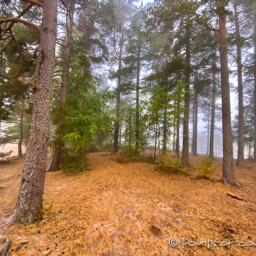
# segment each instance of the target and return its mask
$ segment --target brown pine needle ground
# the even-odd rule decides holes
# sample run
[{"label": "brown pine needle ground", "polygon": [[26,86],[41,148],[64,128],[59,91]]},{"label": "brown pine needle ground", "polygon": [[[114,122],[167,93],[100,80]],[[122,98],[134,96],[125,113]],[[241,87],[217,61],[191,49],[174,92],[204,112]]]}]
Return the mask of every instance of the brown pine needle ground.
[{"label": "brown pine needle ground", "polygon": [[[32,225],[17,225],[0,228],[12,239],[11,255],[38,256],[48,255],[55,256],[63,255],[124,256],[211,255],[256,255],[256,170],[256,166],[248,162],[250,168],[238,170],[236,175],[244,187],[239,189],[215,181],[193,179],[188,176],[167,173],[156,170],[155,165],[144,163],[131,163],[119,164],[115,156],[105,153],[95,153],[88,156],[91,170],[79,175],[66,175],[59,171],[55,173],[47,173],[45,189],[45,215],[44,220]],[[1,219],[8,217],[12,212],[15,206],[23,164],[20,160],[0,164],[0,198],[1,204],[0,215]],[[242,201],[228,196],[228,192],[248,200]],[[198,162],[200,158],[193,158],[194,163]],[[178,245],[172,248],[170,247],[177,241]]]}]

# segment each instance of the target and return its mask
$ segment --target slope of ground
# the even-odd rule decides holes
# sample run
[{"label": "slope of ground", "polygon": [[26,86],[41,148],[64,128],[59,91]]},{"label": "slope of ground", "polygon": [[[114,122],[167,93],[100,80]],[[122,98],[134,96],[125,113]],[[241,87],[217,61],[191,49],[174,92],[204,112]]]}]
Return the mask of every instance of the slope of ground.
[{"label": "slope of ground", "polygon": [[[11,255],[39,256],[44,255],[50,255],[113,256],[117,255],[124,256],[211,255],[256,255],[256,229],[255,225],[256,215],[256,208],[255,204],[256,196],[256,171],[253,165],[245,169],[237,171],[237,177],[245,186],[239,189],[217,182],[213,182],[206,180],[197,180],[190,177],[165,173],[156,170],[155,165],[144,163],[131,163],[121,164],[117,162],[117,157],[107,153],[95,153],[88,156],[91,170],[79,175],[66,175],[61,172],[47,173],[44,198],[45,202],[45,219],[33,225],[17,225],[0,228],[12,239]],[[5,218],[10,215],[15,205],[22,168],[22,160],[5,163],[0,165],[0,199],[1,203],[0,218]],[[227,196],[227,191],[249,200],[241,201]]]}]

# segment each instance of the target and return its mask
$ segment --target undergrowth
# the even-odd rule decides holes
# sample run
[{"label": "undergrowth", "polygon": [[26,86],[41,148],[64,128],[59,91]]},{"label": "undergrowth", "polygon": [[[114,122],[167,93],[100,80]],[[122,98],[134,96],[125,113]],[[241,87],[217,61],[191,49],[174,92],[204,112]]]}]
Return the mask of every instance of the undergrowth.
[{"label": "undergrowth", "polygon": [[124,146],[120,152],[119,151],[117,161],[120,163],[125,163],[142,162],[154,164],[155,163],[155,159],[151,156],[149,156],[143,155],[143,150],[139,150],[134,147],[128,146]]},{"label": "undergrowth", "polygon": [[140,152],[140,150],[134,146],[133,146],[126,145],[122,147],[121,151],[123,154],[125,156],[129,158],[135,157],[139,156]]},{"label": "undergrowth", "polygon": [[186,170],[182,165],[180,160],[181,159],[175,156],[170,156],[166,154],[165,154],[161,156],[160,157],[157,161],[158,166],[157,168],[158,170],[170,173],[180,174],[189,175],[189,174]]},{"label": "undergrowth", "polygon": [[210,157],[208,156],[203,158],[198,168],[197,169],[197,177],[200,178],[204,179],[208,179],[212,180],[214,175],[216,171],[216,167],[214,163],[214,160]]},{"label": "undergrowth", "polygon": [[141,162],[153,164],[155,163],[155,159],[151,157],[139,156],[135,156],[133,157],[119,157],[118,160],[119,163],[128,163]]},{"label": "undergrowth", "polygon": [[87,160],[85,152],[81,151],[65,150],[62,156],[61,163],[61,167],[62,171],[66,174],[78,174],[82,172],[87,170]]}]

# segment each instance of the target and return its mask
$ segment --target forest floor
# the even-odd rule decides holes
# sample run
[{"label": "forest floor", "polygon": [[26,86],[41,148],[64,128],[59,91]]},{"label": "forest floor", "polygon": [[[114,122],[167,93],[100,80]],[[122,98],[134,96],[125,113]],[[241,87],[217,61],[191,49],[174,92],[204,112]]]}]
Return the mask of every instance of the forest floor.
[{"label": "forest floor", "polygon": [[[68,175],[60,171],[46,174],[46,179],[44,199],[44,219],[33,225],[24,225],[2,226],[0,232],[6,233],[12,241],[10,251],[11,255],[39,256],[79,255],[84,256],[124,256],[211,255],[256,255],[256,165],[248,161],[243,169],[236,170],[236,175],[243,188],[237,188],[208,180],[195,179],[192,167],[190,176],[159,171],[154,164],[140,162],[120,163],[118,156],[107,153],[93,153],[88,155],[89,171],[76,175]],[[23,164],[23,160],[11,160],[0,163],[0,219],[8,218],[14,209],[17,197]],[[191,158],[192,165],[196,166],[200,161],[202,156]],[[228,191],[244,199],[243,201],[228,196]],[[221,160],[216,161],[219,170],[215,177],[220,178]]]}]

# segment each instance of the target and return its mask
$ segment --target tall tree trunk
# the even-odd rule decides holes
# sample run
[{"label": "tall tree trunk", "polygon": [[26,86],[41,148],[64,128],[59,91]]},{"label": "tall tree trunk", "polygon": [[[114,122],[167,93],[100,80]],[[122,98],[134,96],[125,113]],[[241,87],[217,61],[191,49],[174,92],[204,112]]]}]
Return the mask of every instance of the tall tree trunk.
[{"label": "tall tree trunk", "polygon": [[186,85],[185,89],[184,110],[183,131],[183,139],[182,158],[182,165],[184,166],[188,166],[190,165],[189,160],[189,119],[190,99],[190,57],[191,53],[190,52],[190,47],[191,27],[190,29],[191,23],[190,17],[188,14],[186,22],[186,39],[185,37],[186,44],[185,49],[186,47],[186,62],[185,81]]},{"label": "tall tree trunk", "polygon": [[222,101],[222,118],[223,140],[223,174],[222,178],[224,182],[234,185],[236,184],[234,172],[233,159],[233,149],[232,138],[231,123],[230,100],[229,78],[228,61],[227,37],[226,20],[226,9],[225,11],[226,4],[226,0],[219,0],[218,3],[219,28],[219,43],[220,53],[221,75],[221,79]]},{"label": "tall tree trunk", "polygon": [[256,4],[255,0],[253,4],[254,8],[254,37],[253,35],[254,41],[254,73],[254,162],[256,162]]},{"label": "tall tree trunk", "polygon": [[155,124],[155,131],[154,146],[154,159],[156,159],[157,148],[157,144],[158,132],[158,126],[159,125]]},{"label": "tall tree trunk", "polygon": [[209,139],[210,127],[210,116],[208,116],[207,121],[207,146],[206,155],[210,154],[209,153],[209,145],[210,137]]},{"label": "tall tree trunk", "polygon": [[140,44],[138,48],[137,63],[137,67],[136,84],[136,119],[135,123],[136,125],[135,132],[135,136],[136,142],[135,143],[136,153],[138,153],[140,148],[140,101],[139,103],[140,97],[140,68],[141,48]]},{"label": "tall tree trunk", "polygon": [[59,105],[60,107],[58,119],[58,123],[56,131],[56,135],[57,139],[56,144],[53,150],[50,163],[47,169],[49,171],[56,171],[60,169],[60,165],[62,150],[64,146],[63,136],[64,136],[63,130],[65,123],[65,110],[67,99],[68,90],[69,76],[70,62],[71,58],[73,26],[74,7],[75,3],[71,1],[69,8],[66,15],[66,41],[63,47],[63,61],[64,59],[63,65],[62,82],[60,90],[60,94]]},{"label": "tall tree trunk", "polygon": [[172,148],[171,149],[174,153],[176,149],[176,147],[175,149],[176,145],[176,133],[175,135],[176,129],[176,122],[174,121],[172,129]]},{"label": "tall tree trunk", "polygon": [[22,96],[21,101],[21,109],[20,116],[19,133],[18,150],[18,158],[22,158],[23,154],[22,153],[23,135],[24,118],[25,104],[25,100],[24,96]]},{"label": "tall tree trunk", "polygon": [[120,109],[121,91],[121,76],[120,72],[122,67],[122,58],[123,52],[124,34],[124,22],[122,25],[121,31],[121,35],[119,43],[119,47],[118,64],[118,72],[119,72],[117,81],[116,98],[116,119],[114,125],[114,130],[113,153],[119,152],[118,151],[119,147],[119,141],[120,123]]},{"label": "tall tree trunk", "polygon": [[168,128],[167,117],[167,103],[165,103],[164,111],[163,128],[163,139],[162,144],[163,142],[162,153],[163,155],[167,153],[167,145],[168,139],[167,132]]},{"label": "tall tree trunk", "polygon": [[214,156],[214,148],[215,122],[216,101],[216,75],[217,69],[215,61],[213,62],[212,71],[212,92],[211,105],[211,109],[210,126],[210,136],[209,155],[213,160]]},{"label": "tall tree trunk", "polygon": [[42,208],[44,185],[49,135],[50,121],[50,109],[52,101],[52,83],[54,72],[55,50],[57,19],[57,0],[48,1],[46,0],[41,1],[43,11],[42,26],[40,32],[40,41],[39,54],[37,66],[37,81],[35,90],[34,101],[29,141],[19,193],[18,199],[15,210],[9,222],[31,223],[36,221],[42,217]]},{"label": "tall tree trunk", "polygon": [[132,122],[132,109],[131,102],[128,110],[129,111],[128,114],[128,121],[127,119],[128,123],[128,144],[130,150],[132,147],[132,137],[133,129],[132,125],[133,127]]},{"label": "tall tree trunk", "polygon": [[176,139],[175,148],[176,156],[179,157],[180,155],[180,117],[181,113],[180,106],[181,102],[180,98],[180,94],[179,92],[176,104],[177,108],[176,111],[177,111],[176,128]]},{"label": "tall tree trunk", "polygon": [[243,90],[242,69],[242,45],[240,33],[239,17],[238,12],[238,0],[234,0],[235,20],[236,39],[237,55],[237,60],[236,58],[237,64],[237,70],[238,90],[238,145],[237,166],[242,166],[244,159],[244,111],[243,94]]},{"label": "tall tree trunk", "polygon": [[193,108],[193,128],[192,145],[192,155],[195,156],[197,155],[197,143],[198,125],[198,89],[196,88],[194,89]]}]

